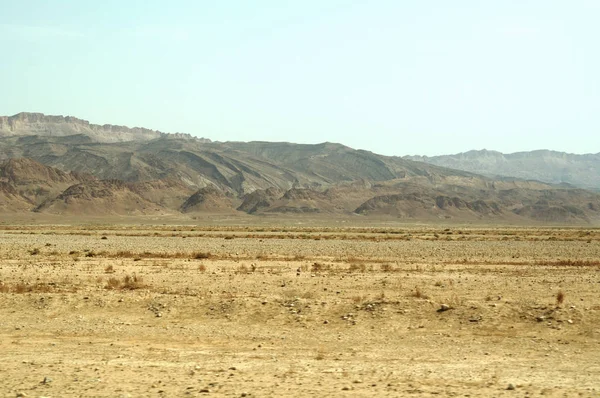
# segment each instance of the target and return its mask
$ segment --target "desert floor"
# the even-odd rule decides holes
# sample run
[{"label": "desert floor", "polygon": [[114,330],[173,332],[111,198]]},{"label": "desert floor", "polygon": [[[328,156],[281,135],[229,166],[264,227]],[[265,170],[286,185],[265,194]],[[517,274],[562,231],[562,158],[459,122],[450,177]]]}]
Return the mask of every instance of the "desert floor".
[{"label": "desert floor", "polygon": [[498,397],[549,396],[600,396],[600,229],[477,227],[384,227],[162,226],[122,225],[70,226],[0,225],[0,393],[6,397],[127,396],[227,396],[231,397],[298,396],[494,396]]}]

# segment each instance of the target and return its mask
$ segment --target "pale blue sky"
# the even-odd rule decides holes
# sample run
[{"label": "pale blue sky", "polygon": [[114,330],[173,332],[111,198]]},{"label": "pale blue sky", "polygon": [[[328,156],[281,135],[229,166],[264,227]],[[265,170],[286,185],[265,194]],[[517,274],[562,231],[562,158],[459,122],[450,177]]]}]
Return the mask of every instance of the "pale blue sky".
[{"label": "pale blue sky", "polygon": [[329,141],[388,155],[424,154],[431,155],[486,148],[508,152],[546,148],[577,153],[600,152],[600,0],[470,0],[378,0],[256,0],[252,1],[50,0],[0,0],[0,115],[10,115],[23,111],[77,116],[93,122],[142,126],[168,132],[184,132],[217,140],[260,140],[314,143]]}]

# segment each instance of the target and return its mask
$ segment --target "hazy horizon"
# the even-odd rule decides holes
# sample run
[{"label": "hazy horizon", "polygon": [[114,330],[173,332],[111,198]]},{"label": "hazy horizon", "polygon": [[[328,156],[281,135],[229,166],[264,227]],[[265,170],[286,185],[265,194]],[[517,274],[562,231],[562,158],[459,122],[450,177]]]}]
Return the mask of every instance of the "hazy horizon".
[{"label": "hazy horizon", "polygon": [[74,116],[94,123],[142,127],[168,132],[180,132],[217,141],[285,141],[299,143],[333,142],[390,156],[455,154],[484,148],[505,153],[545,149],[579,154],[600,152],[600,58],[595,41],[600,35],[600,2],[581,0],[567,3],[555,1],[504,2],[496,4],[467,1],[402,4],[389,0],[371,2],[331,0],[327,2],[258,1],[248,4],[229,0],[209,5],[192,1],[172,1],[168,6],[158,1],[106,1],[99,4],[75,1],[29,1],[0,3],[0,41],[6,53],[0,65],[0,83],[4,93],[0,98],[0,114],[8,116],[21,112],[39,112],[49,115]]}]

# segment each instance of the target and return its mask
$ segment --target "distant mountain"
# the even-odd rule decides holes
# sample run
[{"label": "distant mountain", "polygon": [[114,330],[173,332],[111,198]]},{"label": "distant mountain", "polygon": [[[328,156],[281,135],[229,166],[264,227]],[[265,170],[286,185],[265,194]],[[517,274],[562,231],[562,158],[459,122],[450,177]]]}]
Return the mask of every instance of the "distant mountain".
[{"label": "distant mountain", "polygon": [[321,217],[326,216],[381,217],[410,220],[479,221],[488,222],[594,224],[600,223],[600,194],[580,189],[512,178],[489,177],[398,157],[388,157],[332,143],[312,145],[260,142],[213,142],[184,135],[171,135],[150,130],[94,126],[70,117],[20,114],[14,117],[0,119],[5,121],[0,132],[0,212],[35,212],[66,215],[177,215],[194,217],[201,213],[242,214],[270,217],[282,215]]},{"label": "distant mountain", "polygon": [[455,154],[429,157],[425,156],[405,156],[404,159],[424,162],[440,166],[482,174],[491,177],[501,176],[535,180],[555,184],[570,184],[581,188],[600,190],[600,153],[579,155],[546,150],[542,150],[504,154],[500,152],[483,150]]},{"label": "distant mountain", "polygon": [[145,141],[167,136],[182,138],[193,138],[186,134],[166,134],[158,131],[135,127],[135,128],[107,124],[103,125],[90,124],[88,121],[69,116],[50,116],[39,113],[31,113],[23,112],[12,116],[0,116],[0,137],[37,135],[47,137],[61,137],[75,135],[79,134],[87,137],[94,142],[112,143],[116,142],[133,141]]}]

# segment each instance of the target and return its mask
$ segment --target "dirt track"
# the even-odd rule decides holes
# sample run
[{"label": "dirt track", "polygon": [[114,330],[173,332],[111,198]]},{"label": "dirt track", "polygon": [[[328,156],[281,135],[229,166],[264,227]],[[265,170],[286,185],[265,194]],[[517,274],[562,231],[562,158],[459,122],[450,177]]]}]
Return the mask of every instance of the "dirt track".
[{"label": "dirt track", "polygon": [[[5,227],[0,232],[0,391],[6,396],[231,396],[563,396],[599,396],[600,384],[600,230],[514,229],[424,229],[382,230],[210,228],[137,228]],[[444,303],[449,310],[438,311]]]}]

